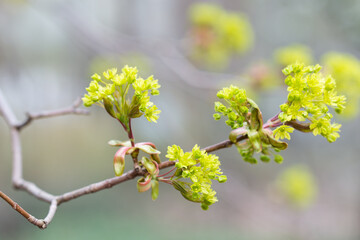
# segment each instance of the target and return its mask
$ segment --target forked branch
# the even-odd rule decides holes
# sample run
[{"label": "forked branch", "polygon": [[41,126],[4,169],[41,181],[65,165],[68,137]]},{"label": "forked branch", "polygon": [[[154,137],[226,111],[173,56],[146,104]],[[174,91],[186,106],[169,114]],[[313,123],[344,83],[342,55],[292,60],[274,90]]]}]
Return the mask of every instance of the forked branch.
[{"label": "forked branch", "polygon": [[[38,219],[31,215],[18,204],[0,190],[0,197],[10,204],[14,209],[31,223],[44,230],[51,222],[57,210],[57,206],[63,203],[85,195],[97,192],[114,186],[121,183],[135,178],[144,174],[145,170],[140,172],[133,169],[117,177],[110,178],[57,196],[51,194],[43,190],[33,183],[22,178],[22,156],[20,136],[20,131],[34,120],[70,114],[88,114],[87,110],[79,109],[80,101],[79,99],[70,107],[52,111],[46,111],[33,114],[29,113],[27,118],[24,122],[20,123],[15,116],[10,106],[6,100],[0,89],[0,112],[5,120],[11,132],[12,139],[13,161],[13,174],[12,179],[14,187],[27,192],[40,200],[50,203],[48,214],[44,219]],[[202,149],[208,152],[211,152],[229,147],[234,144],[231,140],[226,140]],[[175,165],[175,161],[165,161],[159,164],[159,169],[163,169]],[[241,141],[247,138],[246,136],[242,136],[237,139],[237,141]]]}]

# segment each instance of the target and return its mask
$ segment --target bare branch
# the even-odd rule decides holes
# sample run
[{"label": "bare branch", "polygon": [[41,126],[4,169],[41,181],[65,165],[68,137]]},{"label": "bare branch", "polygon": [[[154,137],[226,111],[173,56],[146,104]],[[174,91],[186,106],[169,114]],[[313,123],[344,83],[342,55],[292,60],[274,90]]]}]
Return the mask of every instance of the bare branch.
[{"label": "bare branch", "polygon": [[42,229],[46,228],[53,218],[56,212],[57,206],[58,205],[57,198],[53,195],[41,189],[33,183],[23,179],[23,175],[22,152],[20,136],[20,130],[32,122],[32,120],[49,117],[52,117],[70,114],[88,114],[88,112],[78,108],[81,103],[81,98],[77,99],[73,105],[67,108],[33,114],[28,114],[28,119],[20,124],[15,115],[0,89],[0,112],[4,119],[10,129],[11,135],[13,161],[12,182],[15,188],[23,190],[29,193],[39,199],[46,202],[51,203],[48,214],[45,220],[38,219],[28,213],[9,197],[2,192],[0,192],[0,197],[10,204],[13,208],[26,218],[28,221]]},{"label": "bare branch", "polygon": [[77,108],[80,106],[81,102],[81,98],[78,98],[73,104],[72,106],[65,108],[52,111],[43,111],[39,113],[27,113],[27,118],[23,123],[16,125],[16,127],[19,131],[24,127],[31,123],[32,121],[37,119],[54,117],[72,114],[81,115],[86,115],[90,113],[86,110]]},{"label": "bare branch", "polygon": [[110,188],[120,183],[133,179],[140,174],[134,170],[136,169],[129,171],[118,177],[116,177],[104,180],[100,182],[92,184],[74,191],[66,193],[57,197],[56,197],[58,204],[69,201],[84,195],[94,193],[105,189]]},{"label": "bare branch", "polygon": [[42,229],[46,228],[47,225],[45,221],[40,219],[40,220],[36,218],[23,209],[22,207],[1,191],[0,192],[0,197],[6,201],[13,209],[19,213],[31,223],[38,227]]}]

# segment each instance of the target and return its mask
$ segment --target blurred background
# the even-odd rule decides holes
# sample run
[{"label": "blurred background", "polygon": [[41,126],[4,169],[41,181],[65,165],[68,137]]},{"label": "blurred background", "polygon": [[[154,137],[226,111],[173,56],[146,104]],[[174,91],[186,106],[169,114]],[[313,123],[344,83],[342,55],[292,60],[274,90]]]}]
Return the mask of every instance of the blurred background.
[{"label": "blurred background", "polygon": [[[360,239],[360,179],[359,148],[360,138],[358,108],[360,86],[360,1],[353,0],[305,0],[301,1],[289,0],[196,1],[184,0],[104,0],[52,1],[0,0],[0,87],[19,118],[23,121],[26,112],[36,112],[69,106],[78,97],[83,95],[93,73],[100,73],[111,67],[137,66],[143,78],[153,74],[161,83],[160,95],[152,98],[162,112],[157,124],[152,124],[141,118],[133,121],[136,141],[153,141],[163,154],[169,145],[176,144],[189,151],[196,143],[203,147],[225,140],[230,130],[223,122],[213,120],[213,105],[218,90],[231,83],[247,89],[248,94],[257,101],[265,120],[277,113],[287,95],[280,69],[296,60],[311,64],[319,63],[339,81],[340,92],[349,98],[348,111],[336,119],[343,124],[340,139],[330,145],[324,138],[298,132],[293,134],[289,148],[282,153],[285,161],[280,165],[274,162],[252,165],[243,161],[235,148],[218,151],[224,173],[228,176],[228,183],[214,185],[219,201],[204,212],[199,205],[187,201],[169,185],[161,184],[159,198],[153,202],[149,193],[137,193],[136,181],[129,181],[112,188],[68,202],[60,206],[52,223],[43,231],[30,224],[1,199],[0,204],[0,239],[223,239],[328,239]],[[24,177],[53,194],[61,194],[113,176],[112,160],[116,149],[106,144],[109,139],[126,139],[123,129],[100,108],[92,107],[90,116],[66,116],[36,121],[22,131],[24,166]],[[39,201],[28,194],[12,189],[10,134],[4,121],[0,119],[0,188],[34,216],[41,219],[47,215],[48,204]]]}]

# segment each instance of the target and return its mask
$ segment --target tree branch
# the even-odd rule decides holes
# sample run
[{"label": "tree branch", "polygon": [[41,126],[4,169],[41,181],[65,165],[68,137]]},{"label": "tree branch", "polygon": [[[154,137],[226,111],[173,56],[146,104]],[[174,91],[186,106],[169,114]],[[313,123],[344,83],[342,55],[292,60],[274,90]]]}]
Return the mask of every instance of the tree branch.
[{"label": "tree branch", "polygon": [[90,113],[86,110],[82,109],[78,109],[82,101],[79,97],[73,104],[72,106],[65,108],[52,111],[45,111],[38,113],[27,113],[27,119],[22,123],[17,125],[16,127],[19,131],[23,128],[28,125],[34,120],[43,118],[47,118],[72,114],[85,115],[89,114]]},{"label": "tree branch", "polygon": [[0,193],[0,197],[2,198],[16,211],[29,221],[31,223],[39,227],[40,228],[46,228],[46,223],[44,220],[40,220],[36,218],[30,214],[25,210],[18,204],[9,197],[4,193],[1,190]]},{"label": "tree branch", "polygon": [[[11,132],[13,160],[13,171],[12,180],[14,187],[27,192],[40,200],[50,203],[49,211],[45,219],[38,219],[31,215],[10,198],[2,192],[0,192],[0,198],[3,198],[7,202],[18,212],[28,220],[28,221],[42,229],[45,229],[50,223],[55,215],[58,205],[85,195],[97,192],[114,186],[121,183],[135,178],[144,174],[144,171],[136,171],[136,168],[125,173],[121,176],[111,178],[65,193],[61,195],[55,196],[41,189],[32,182],[23,179],[22,170],[22,156],[20,136],[21,129],[30,124],[33,120],[70,114],[88,114],[88,112],[78,108],[80,104],[80,100],[79,99],[70,107],[52,111],[46,111],[34,114],[28,114],[28,118],[20,124],[2,93],[0,88],[0,111],[9,127]],[[232,146],[234,143],[229,140],[226,140],[202,149],[208,152],[211,152]],[[159,168],[162,169],[175,165],[175,161],[166,161],[159,164]],[[246,136],[241,136],[236,140],[241,141],[247,138]]]}]

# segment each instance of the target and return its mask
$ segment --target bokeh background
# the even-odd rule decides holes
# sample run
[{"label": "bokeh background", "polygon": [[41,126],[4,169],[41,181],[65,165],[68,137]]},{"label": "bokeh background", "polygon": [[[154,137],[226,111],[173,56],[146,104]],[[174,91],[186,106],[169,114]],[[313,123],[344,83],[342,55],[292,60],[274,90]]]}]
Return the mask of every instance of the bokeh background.
[{"label": "bokeh background", "polygon": [[[227,10],[242,12],[250,22],[254,37],[252,48],[242,55],[231,56],[227,66],[221,69],[204,65],[191,59],[191,22],[187,11],[196,1],[184,0],[113,0],[43,1],[0,0],[0,87],[20,120],[25,118],[25,113],[59,108],[70,105],[77,97],[83,95],[93,73],[111,67],[121,68],[124,64],[137,65],[143,78],[153,74],[162,86],[160,95],[152,99],[162,112],[157,124],[148,123],[145,119],[135,119],[134,124],[135,138],[139,141],[153,141],[161,152],[165,152],[168,145],[177,144],[188,150],[196,144],[204,147],[226,139],[230,130],[223,123],[212,120],[213,106],[217,90],[231,83],[244,87],[251,86],[250,68],[258,63],[270,62],[277,48],[296,43],[307,45],[317,59],[328,51],[341,51],[360,57],[360,0],[302,0],[244,0],[210,1]],[[360,239],[360,211],[359,116],[338,119],[343,125],[340,139],[330,145],[324,138],[301,133],[294,133],[289,148],[283,153],[284,164],[273,163],[252,165],[243,161],[235,148],[218,151],[223,171],[228,177],[228,183],[214,185],[220,200],[207,211],[201,210],[200,206],[183,199],[179,193],[166,184],[160,184],[160,197],[153,202],[149,193],[137,193],[136,181],[129,181],[112,188],[61,205],[52,223],[43,232],[30,224],[3,201],[0,201],[0,239],[244,239],[328,239]],[[109,139],[127,139],[118,123],[108,117],[102,109],[92,107],[90,116],[66,116],[36,121],[22,132],[24,163],[24,177],[53,194],[60,194],[113,176],[112,159],[116,149],[106,145]],[[305,208],[298,208],[283,199],[275,186],[283,170],[299,164],[306,167],[313,178],[312,183],[316,190],[316,198]],[[41,202],[24,192],[14,191],[11,184],[11,154],[9,130],[4,121],[0,119],[0,188],[34,216],[41,218],[47,214],[48,204]],[[285,88],[280,85],[275,88],[254,88],[252,91],[266,119],[277,113],[286,96]]]}]

